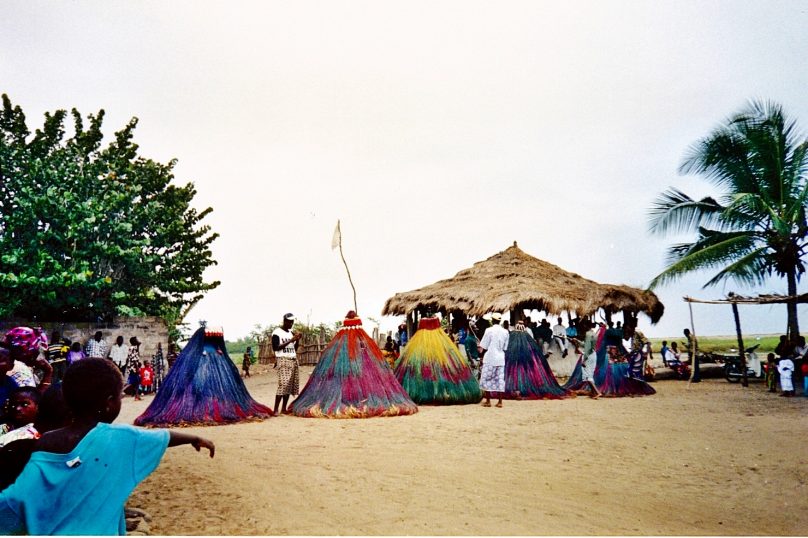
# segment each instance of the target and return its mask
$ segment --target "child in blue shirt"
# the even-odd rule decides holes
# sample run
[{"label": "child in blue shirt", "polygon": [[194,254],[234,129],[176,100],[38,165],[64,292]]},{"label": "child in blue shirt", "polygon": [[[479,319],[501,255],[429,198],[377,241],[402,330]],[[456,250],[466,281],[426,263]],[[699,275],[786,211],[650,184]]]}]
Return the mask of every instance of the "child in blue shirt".
[{"label": "child in blue shirt", "polygon": [[0,494],[0,534],[71,535],[125,535],[124,503],[135,487],[157,467],[167,447],[190,444],[198,451],[204,447],[214,456],[215,447],[211,441],[192,435],[166,430],[147,430],[126,425],[111,425],[120,412],[123,380],[117,367],[109,359],[92,359],[79,361],[68,368],[62,386],[63,397],[73,416],[73,421],[69,426],[48,432],[33,444],[30,460],[16,481]]}]

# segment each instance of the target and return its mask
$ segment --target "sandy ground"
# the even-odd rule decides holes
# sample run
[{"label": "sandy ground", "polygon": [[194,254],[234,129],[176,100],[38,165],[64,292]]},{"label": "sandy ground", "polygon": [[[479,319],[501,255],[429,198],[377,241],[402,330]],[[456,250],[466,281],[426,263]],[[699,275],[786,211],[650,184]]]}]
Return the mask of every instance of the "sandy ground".
[{"label": "sandy ground", "polygon": [[[502,409],[467,406],[423,407],[414,416],[357,420],[304,419],[286,416],[245,424],[188,429],[215,441],[218,450],[213,460],[186,446],[169,449],[161,465],[134,493],[127,504],[152,513],[154,534],[233,535],[702,535],[808,535],[808,398],[782,398],[765,392],[760,382],[745,389],[716,378],[692,385],[674,380],[654,382],[658,394],[649,397],[593,400],[581,397],[562,401],[507,401]],[[273,370],[260,372],[247,381],[254,398],[271,405],[277,383]],[[119,422],[130,423],[152,399],[139,402],[126,398]],[[303,383],[312,368],[304,368]]]}]

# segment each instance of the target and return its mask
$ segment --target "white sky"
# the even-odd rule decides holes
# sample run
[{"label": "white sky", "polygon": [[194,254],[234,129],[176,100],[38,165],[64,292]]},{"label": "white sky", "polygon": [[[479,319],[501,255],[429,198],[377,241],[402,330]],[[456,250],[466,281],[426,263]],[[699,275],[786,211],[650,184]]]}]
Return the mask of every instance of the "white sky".
[{"label": "white sky", "polygon": [[[105,132],[110,135],[134,115],[141,120],[134,137],[143,155],[164,162],[177,157],[176,181],[196,183],[198,208],[214,207],[206,222],[222,236],[212,245],[218,264],[206,276],[223,281],[188,316],[224,326],[229,340],[245,335],[255,324],[277,323],[287,310],[315,323],[340,321],[352,304],[352,293],[337,252],[329,249],[334,225],[341,218],[345,253],[357,287],[360,314],[391,328],[398,318],[380,318],[386,298],[449,277],[517,242],[525,252],[597,281],[644,287],[664,266],[665,246],[682,238],[656,238],[647,233],[647,207],[671,184],[696,197],[711,193],[703,179],[676,174],[686,149],[754,97],[776,100],[808,132],[808,4],[802,1],[420,2],[212,2],[28,1],[4,1],[0,18],[0,89],[26,112],[30,129],[41,126],[43,112],[76,107],[84,115],[105,109]],[[640,318],[647,335],[678,335],[690,321],[682,295],[717,299],[732,290],[748,293],[785,291],[784,280],[750,292],[733,286],[702,290],[705,274],[657,290],[667,312],[655,328]],[[743,330],[750,333],[784,332],[785,306],[741,307]],[[696,334],[733,334],[734,327],[729,306],[695,306]]]}]

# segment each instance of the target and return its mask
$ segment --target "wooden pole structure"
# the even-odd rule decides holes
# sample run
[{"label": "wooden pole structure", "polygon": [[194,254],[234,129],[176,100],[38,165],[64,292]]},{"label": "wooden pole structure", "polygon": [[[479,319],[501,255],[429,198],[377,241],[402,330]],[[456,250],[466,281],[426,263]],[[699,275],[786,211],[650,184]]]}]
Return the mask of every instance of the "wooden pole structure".
[{"label": "wooden pole structure", "polygon": [[742,377],[742,384],[744,387],[748,387],[748,380],[745,356],[745,352],[740,323],[737,303],[732,302],[732,307],[734,318],[739,349],[739,354]]},{"label": "wooden pole structure", "polygon": [[340,222],[338,218],[338,220],[332,240],[332,250],[338,246],[341,258],[346,270],[350,285],[353,291],[354,311],[359,314],[357,306],[356,291],[348,266],[343,253]]},{"label": "wooden pole structure", "polygon": [[339,247],[340,255],[342,259],[344,265],[346,269],[347,275],[353,292],[354,310],[357,314],[359,314],[357,305],[356,290],[349,270],[344,256],[341,241]]},{"label": "wooden pole structure", "polygon": [[696,341],[696,335],[695,330],[693,313],[692,306],[692,302],[688,301],[689,310],[691,326],[691,330],[692,340],[690,352],[691,354],[691,375],[688,381],[688,389],[692,382],[696,369],[696,348],[697,350]]}]

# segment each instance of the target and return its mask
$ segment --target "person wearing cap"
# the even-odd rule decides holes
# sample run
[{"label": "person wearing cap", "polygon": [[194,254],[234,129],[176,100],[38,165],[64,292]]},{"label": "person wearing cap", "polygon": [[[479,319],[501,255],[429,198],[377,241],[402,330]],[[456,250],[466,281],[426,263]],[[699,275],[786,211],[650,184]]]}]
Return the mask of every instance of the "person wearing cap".
[{"label": "person wearing cap", "polygon": [[289,395],[299,395],[299,366],[296,354],[296,349],[303,334],[291,332],[296,317],[291,313],[286,313],[283,318],[282,326],[275,329],[272,334],[272,348],[275,353],[276,361],[275,367],[278,368],[278,388],[275,399],[274,412],[277,416],[279,405],[282,401],[281,414],[288,414],[287,407]]},{"label": "person wearing cap", "polygon": [[509,338],[509,332],[499,324],[502,318],[500,313],[492,313],[491,318],[491,326],[486,330],[478,347],[481,357],[481,368],[480,387],[484,392],[484,401],[482,405],[486,407],[491,407],[490,399],[493,393],[497,393],[498,401],[495,407],[502,407],[502,396],[505,391],[505,353],[507,349]]}]

